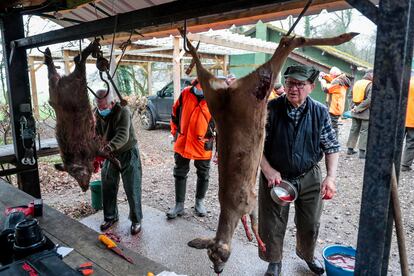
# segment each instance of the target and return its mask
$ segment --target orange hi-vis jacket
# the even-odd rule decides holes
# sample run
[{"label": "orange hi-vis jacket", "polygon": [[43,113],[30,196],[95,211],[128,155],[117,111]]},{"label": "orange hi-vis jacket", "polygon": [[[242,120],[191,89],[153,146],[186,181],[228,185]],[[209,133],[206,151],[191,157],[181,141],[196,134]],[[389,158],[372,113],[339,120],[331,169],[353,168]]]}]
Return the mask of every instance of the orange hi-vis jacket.
[{"label": "orange hi-vis jacket", "polygon": [[340,115],[344,112],[345,106],[346,94],[347,90],[349,87],[349,80],[345,75],[341,75],[332,80],[327,90],[328,95],[327,96],[327,100],[329,108],[329,113],[333,114],[334,115]]},{"label": "orange hi-vis jacket", "polygon": [[365,99],[366,95],[365,96],[366,89],[368,86],[368,85],[372,83],[372,81],[364,79],[362,79],[355,82],[352,91],[352,98],[354,103],[358,104],[360,103]]},{"label": "orange hi-vis jacket", "polygon": [[414,77],[412,77],[410,81],[409,91],[407,108],[406,117],[406,127],[414,128]]},{"label": "orange hi-vis jacket", "polygon": [[174,146],[174,151],[185,158],[195,160],[209,160],[212,156],[212,151],[214,131],[214,122],[210,113],[204,96],[196,96],[193,89],[197,88],[200,92],[201,88],[199,84],[196,86],[189,86],[183,89],[179,98],[174,104],[172,110],[172,117],[170,123],[171,129],[171,133],[176,139]]},{"label": "orange hi-vis jacket", "polygon": [[328,74],[324,75],[323,77],[321,77],[327,81],[327,83],[331,83],[333,81],[334,77],[332,75]]}]

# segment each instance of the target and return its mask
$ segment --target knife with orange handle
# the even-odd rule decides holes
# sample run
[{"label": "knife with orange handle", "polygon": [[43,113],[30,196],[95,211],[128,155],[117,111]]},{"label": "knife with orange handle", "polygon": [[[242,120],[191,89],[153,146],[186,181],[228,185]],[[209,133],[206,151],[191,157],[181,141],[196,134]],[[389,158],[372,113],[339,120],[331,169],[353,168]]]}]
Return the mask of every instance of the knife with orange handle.
[{"label": "knife with orange handle", "polygon": [[123,258],[127,261],[132,264],[134,264],[134,263],[131,258],[127,257],[117,245],[114,241],[107,236],[103,234],[100,234],[98,238],[102,243],[106,245],[108,249],[110,249],[118,255]]}]

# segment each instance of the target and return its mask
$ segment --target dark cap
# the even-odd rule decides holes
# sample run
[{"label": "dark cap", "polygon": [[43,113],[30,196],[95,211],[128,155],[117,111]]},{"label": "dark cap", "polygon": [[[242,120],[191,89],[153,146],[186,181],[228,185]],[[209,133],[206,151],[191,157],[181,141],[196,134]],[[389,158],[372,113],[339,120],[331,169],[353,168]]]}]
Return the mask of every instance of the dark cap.
[{"label": "dark cap", "polygon": [[288,67],[284,73],[284,77],[287,78],[289,77],[300,81],[304,81],[309,80],[312,84],[318,76],[320,72],[313,67],[302,65],[294,65],[289,67]]}]

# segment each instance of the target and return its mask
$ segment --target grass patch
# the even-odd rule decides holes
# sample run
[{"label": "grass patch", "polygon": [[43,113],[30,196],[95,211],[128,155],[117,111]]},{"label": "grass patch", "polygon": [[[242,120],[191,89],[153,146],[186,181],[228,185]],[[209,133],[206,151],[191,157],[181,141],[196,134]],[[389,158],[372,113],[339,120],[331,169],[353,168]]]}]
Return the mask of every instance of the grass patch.
[{"label": "grass patch", "polygon": [[37,160],[40,162],[51,163],[55,164],[56,163],[62,163],[62,160],[59,154],[54,154],[56,155],[44,156],[46,157],[41,157]]}]

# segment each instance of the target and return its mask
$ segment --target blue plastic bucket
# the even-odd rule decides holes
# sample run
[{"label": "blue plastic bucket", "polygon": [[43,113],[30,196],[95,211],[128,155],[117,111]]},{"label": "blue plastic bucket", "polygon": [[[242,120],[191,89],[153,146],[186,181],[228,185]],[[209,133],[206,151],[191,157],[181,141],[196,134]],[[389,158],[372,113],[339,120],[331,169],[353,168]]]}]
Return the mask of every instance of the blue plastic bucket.
[{"label": "blue plastic bucket", "polygon": [[337,266],[331,263],[327,258],[330,256],[337,254],[341,254],[355,257],[356,255],[356,251],[353,247],[340,245],[332,245],[324,248],[323,253],[323,257],[325,265],[326,274],[329,276],[347,276],[354,275],[354,270],[345,269]]},{"label": "blue plastic bucket", "polygon": [[91,204],[94,209],[99,210],[103,208],[102,203],[102,185],[101,180],[95,180],[90,183],[91,195]]},{"label": "blue plastic bucket", "polygon": [[351,111],[347,111],[343,113],[342,117],[346,119],[351,118],[352,118],[352,116]]}]

